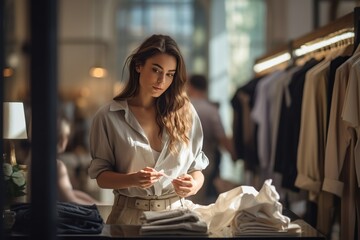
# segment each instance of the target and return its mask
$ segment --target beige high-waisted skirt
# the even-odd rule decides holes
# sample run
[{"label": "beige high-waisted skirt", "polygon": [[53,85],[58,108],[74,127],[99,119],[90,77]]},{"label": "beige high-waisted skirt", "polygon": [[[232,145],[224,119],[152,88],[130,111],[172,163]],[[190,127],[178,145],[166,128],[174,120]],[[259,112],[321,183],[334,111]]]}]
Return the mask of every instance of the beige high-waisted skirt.
[{"label": "beige high-waisted skirt", "polygon": [[141,225],[140,217],[144,211],[159,211],[175,209],[184,208],[183,199],[176,195],[167,196],[163,196],[156,198],[141,198],[129,197],[118,194],[115,197],[111,212],[105,224],[114,224],[137,225]]}]

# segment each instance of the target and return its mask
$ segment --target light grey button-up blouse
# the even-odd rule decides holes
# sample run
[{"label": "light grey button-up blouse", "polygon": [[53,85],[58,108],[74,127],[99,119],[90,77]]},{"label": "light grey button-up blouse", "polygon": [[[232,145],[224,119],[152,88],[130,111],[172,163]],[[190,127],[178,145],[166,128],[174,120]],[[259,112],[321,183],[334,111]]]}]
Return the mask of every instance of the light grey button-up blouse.
[{"label": "light grey button-up blouse", "polygon": [[[203,134],[200,120],[193,106],[191,107],[192,111],[193,121],[192,128],[190,134],[190,142],[187,146],[183,145],[177,155],[171,154],[168,148],[169,141],[168,134],[164,132],[162,138],[163,148],[156,162],[154,158],[150,144],[142,128],[135,117],[129,109],[127,101],[117,101],[113,100],[100,108],[94,116],[90,132],[90,151],[92,159],[88,170],[89,176],[93,179],[97,177],[101,172],[108,170],[123,173],[136,172],[146,167],[152,167],[158,171],[163,170],[165,174],[175,178],[183,174],[205,169],[209,163],[208,159],[202,150],[203,138]],[[159,196],[175,193],[170,178],[162,177],[152,188],[144,189],[134,187],[125,189],[114,189],[114,194],[120,194],[131,197]]]}]

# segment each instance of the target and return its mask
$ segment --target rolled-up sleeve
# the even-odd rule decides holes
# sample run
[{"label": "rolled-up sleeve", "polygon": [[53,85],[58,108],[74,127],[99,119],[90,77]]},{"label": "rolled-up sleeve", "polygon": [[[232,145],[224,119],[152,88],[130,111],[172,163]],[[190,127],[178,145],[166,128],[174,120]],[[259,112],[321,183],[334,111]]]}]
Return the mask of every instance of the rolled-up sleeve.
[{"label": "rolled-up sleeve", "polygon": [[192,107],[193,117],[193,121],[192,130],[190,138],[190,144],[192,152],[194,159],[188,171],[189,173],[198,170],[203,170],[208,166],[209,162],[208,158],[202,150],[203,144],[203,132],[200,120],[198,115],[195,110],[193,106]]},{"label": "rolled-up sleeve", "polygon": [[189,172],[192,172],[196,170],[203,170],[208,166],[209,162],[208,158],[207,157],[203,151],[201,151],[197,156],[193,162],[190,168],[189,167]]}]

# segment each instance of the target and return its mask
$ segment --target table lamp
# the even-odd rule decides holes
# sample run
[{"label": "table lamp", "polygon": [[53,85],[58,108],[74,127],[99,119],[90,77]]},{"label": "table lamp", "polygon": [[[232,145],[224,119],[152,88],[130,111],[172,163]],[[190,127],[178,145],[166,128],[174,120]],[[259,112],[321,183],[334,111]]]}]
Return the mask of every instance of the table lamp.
[{"label": "table lamp", "polygon": [[3,139],[8,139],[10,144],[10,165],[17,165],[16,159],[14,142],[11,140],[20,139],[27,139],[26,123],[23,102],[3,102]]}]

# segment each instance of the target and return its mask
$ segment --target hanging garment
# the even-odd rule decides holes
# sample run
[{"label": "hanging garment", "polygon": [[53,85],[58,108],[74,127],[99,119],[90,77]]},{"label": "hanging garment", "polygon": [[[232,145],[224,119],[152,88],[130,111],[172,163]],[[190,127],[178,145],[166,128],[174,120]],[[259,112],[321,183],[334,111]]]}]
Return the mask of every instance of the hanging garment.
[{"label": "hanging garment", "polygon": [[336,74],[337,69],[347,60],[351,57],[349,56],[340,56],[331,61],[329,69],[328,89],[328,96],[328,118],[327,122],[329,123],[330,114],[332,97],[332,93],[333,91]]},{"label": "hanging garment", "polygon": [[276,71],[264,78],[257,84],[255,92],[256,97],[255,99],[254,106],[251,112],[251,117],[258,126],[257,136],[257,140],[259,164],[261,171],[261,176],[264,180],[270,177],[270,173],[273,170],[269,168],[271,152],[271,130],[270,126],[271,124],[270,117],[272,102],[270,98],[274,86],[276,81],[285,73],[279,70],[280,71]]},{"label": "hanging garment", "polygon": [[347,131],[351,136],[350,154],[348,160],[344,165],[344,171],[347,174],[343,174],[344,188],[341,205],[341,221],[342,225],[340,230],[342,239],[346,238],[349,239],[355,239],[355,236],[360,237],[359,220],[360,222],[360,153],[360,104],[360,83],[359,85],[360,77],[360,58],[351,66],[348,83],[346,89],[343,107],[341,116],[344,122],[348,122],[348,127]]},{"label": "hanging garment", "polygon": [[[330,237],[331,233],[332,225],[334,224],[335,214],[336,216],[335,202],[334,195],[330,193],[320,190],[317,201],[316,228],[326,236]],[[331,99],[332,93],[333,87],[333,83],[335,79],[336,69],[345,61],[350,57],[348,56],[339,56],[332,60],[329,65],[329,72],[327,80],[328,85],[326,93],[327,93],[327,102],[328,106],[327,108],[326,131],[326,135],[328,130]],[[324,159],[319,159],[320,163],[320,170],[321,182],[324,178],[324,172],[325,156]],[[325,152],[325,149],[321,151]]]},{"label": "hanging garment", "polygon": [[[354,153],[356,134],[352,127],[350,121],[344,121],[343,111],[345,98],[350,78],[350,73],[355,62],[359,61],[360,57],[360,47],[358,46],[353,55],[340,66],[338,68],[336,72],[332,95],[326,146],[325,152],[324,173],[324,181],[322,186],[322,190],[340,197],[341,201],[341,220],[340,231],[341,239],[353,239],[356,223],[356,203],[360,201],[356,197],[358,189],[353,183],[355,174],[351,174],[355,169],[355,165],[352,165]],[[356,109],[352,108],[348,113],[355,113]],[[356,78],[356,74],[352,75]]]},{"label": "hanging garment", "polygon": [[306,73],[313,67],[317,65],[320,61],[315,59],[311,59],[303,65],[301,69],[297,71],[293,74],[289,83],[286,87],[283,93],[282,98],[281,108],[278,125],[276,148],[275,156],[274,171],[279,172],[282,176],[282,187],[298,193],[299,189],[294,185],[297,174],[296,164],[298,143],[300,127],[301,113],[301,108],[303,93],[303,89]]},{"label": "hanging garment", "polygon": [[294,73],[298,71],[303,67],[299,66],[295,66],[285,71],[283,75],[276,81],[274,85],[274,89],[271,96],[272,102],[271,116],[270,117],[271,121],[270,126],[272,130],[271,135],[271,147],[270,166],[269,164],[271,170],[274,171],[276,152],[276,148],[278,133],[280,117],[281,109],[282,105],[283,95],[286,99],[286,102],[291,103],[290,95],[288,87],[292,78]]},{"label": "hanging garment", "polygon": [[256,124],[252,120],[250,114],[251,110],[254,106],[255,92],[256,86],[263,77],[258,77],[251,80],[246,84],[238,89],[232,99],[231,102],[234,111],[233,132],[234,145],[237,152],[238,157],[244,160],[245,165],[245,169],[254,172],[256,172],[259,165],[259,161],[257,153],[257,128]]}]

